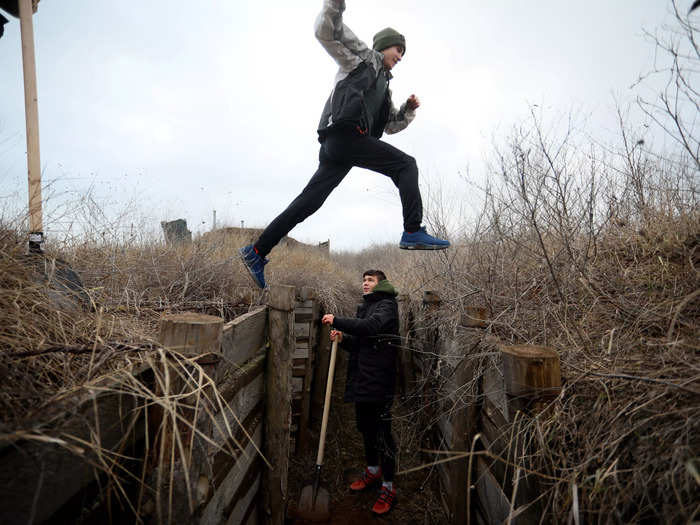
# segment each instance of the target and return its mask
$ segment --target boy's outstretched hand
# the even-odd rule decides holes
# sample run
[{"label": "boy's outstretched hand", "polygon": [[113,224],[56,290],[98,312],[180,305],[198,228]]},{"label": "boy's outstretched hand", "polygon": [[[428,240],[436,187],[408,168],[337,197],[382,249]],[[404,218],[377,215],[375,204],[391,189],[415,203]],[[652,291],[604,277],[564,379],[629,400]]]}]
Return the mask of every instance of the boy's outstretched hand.
[{"label": "boy's outstretched hand", "polygon": [[412,110],[414,110],[420,107],[420,103],[419,99],[414,95],[416,94],[413,94],[407,99],[406,104],[407,109]]},{"label": "boy's outstretched hand", "polygon": [[[342,341],[343,333],[337,330],[330,330],[330,337],[331,341],[335,341],[337,337],[338,344]],[[334,321],[334,314],[325,314],[322,318],[321,323],[332,325]]]}]

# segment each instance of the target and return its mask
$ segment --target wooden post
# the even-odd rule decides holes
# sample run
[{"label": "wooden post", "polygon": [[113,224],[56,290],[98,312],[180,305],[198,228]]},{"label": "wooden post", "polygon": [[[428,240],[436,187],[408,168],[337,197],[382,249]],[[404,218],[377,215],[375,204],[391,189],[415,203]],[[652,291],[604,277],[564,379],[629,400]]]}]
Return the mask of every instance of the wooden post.
[{"label": "wooden post", "polygon": [[34,36],[32,20],[33,9],[32,0],[19,0],[20,25],[22,49],[25,103],[26,132],[28,165],[29,228],[30,232],[29,241],[30,251],[41,251],[43,247],[42,202],[40,160],[38,110],[37,81],[35,59]]},{"label": "wooden post", "polygon": [[[452,450],[461,451],[469,450],[472,438],[476,431],[478,416],[476,401],[477,396],[469,396],[470,392],[464,389],[464,385],[472,381],[475,368],[475,363],[467,354],[455,370],[455,386],[462,395],[456,396],[452,422],[452,439],[451,446]],[[467,517],[471,510],[467,505],[467,493],[470,489],[468,485],[468,472],[469,462],[467,458],[451,461],[449,465],[452,492],[449,496],[452,518],[452,523],[461,525],[469,522]],[[476,479],[472,472],[471,480]]]},{"label": "wooden post", "polygon": [[[196,490],[188,494],[184,473],[186,469],[192,475],[197,469],[192,459],[194,442],[192,438],[193,427],[199,425],[198,418],[203,414],[197,414],[195,409],[179,407],[178,412],[181,417],[176,423],[172,417],[165,419],[163,408],[155,407],[149,422],[151,435],[160,435],[151,460],[161,471],[162,479],[165,484],[169,484],[172,477],[173,485],[168,490],[162,485],[157,493],[160,500],[156,503],[160,518],[168,517],[167,521],[188,522],[197,504]],[[188,356],[200,356],[198,361],[210,378],[215,378],[215,367],[221,355],[221,346],[224,320],[219,317],[196,313],[164,315],[160,322],[160,343],[167,348]],[[167,392],[157,388],[161,395],[179,394],[186,385],[177,372],[170,371],[168,375],[170,379]],[[179,434],[184,445],[184,458],[176,447],[175,433]],[[162,494],[166,494],[172,489],[175,496],[171,506]],[[171,472],[170,457],[175,457],[175,464]],[[200,428],[207,435],[210,429]],[[161,370],[161,374],[166,377],[165,370]],[[172,366],[166,362],[165,367]]]},{"label": "wooden post", "polygon": [[[518,411],[533,414],[539,413],[561,390],[560,357],[554,348],[532,345],[515,345],[513,346],[500,346],[503,363],[503,375],[506,394],[507,417],[512,421]],[[541,515],[541,503],[536,501],[541,493],[538,478],[524,474],[519,483],[520,487],[513,505],[527,507],[525,513],[519,518],[522,523],[536,523]]]},{"label": "wooden post", "polygon": [[415,380],[413,365],[412,353],[410,347],[411,342],[409,339],[411,319],[410,302],[410,297],[406,294],[402,294],[398,296],[399,317],[400,323],[399,328],[399,332],[401,339],[401,348],[398,354],[399,390],[404,398],[408,393]]},{"label": "wooden post", "polygon": [[295,290],[294,286],[274,285],[269,288],[268,314],[270,345],[266,366],[265,435],[264,454],[273,467],[265,470],[263,483],[264,491],[264,504],[263,522],[272,525],[280,525],[284,523],[288,493],[288,470],[290,445],[292,354],[295,345],[294,324],[294,312]]},{"label": "wooden post", "polygon": [[440,339],[438,329],[436,325],[439,310],[441,303],[441,297],[435,292],[429,291],[425,291],[423,295],[423,355],[421,358],[421,365],[423,388],[423,397],[426,416],[430,422],[434,420],[435,407],[434,400],[435,393],[434,389],[435,383],[433,372],[438,361],[436,349]]},{"label": "wooden post", "polygon": [[160,343],[164,346],[188,356],[201,356],[207,354],[220,355],[222,335],[224,320],[217,316],[189,312],[187,313],[166,315],[161,318],[160,325]]},{"label": "wooden post", "polygon": [[500,346],[504,367],[504,382],[509,406],[510,418],[518,410],[539,410],[546,401],[556,397],[561,389],[560,359],[557,351],[549,347],[530,345],[521,345],[507,346]]}]

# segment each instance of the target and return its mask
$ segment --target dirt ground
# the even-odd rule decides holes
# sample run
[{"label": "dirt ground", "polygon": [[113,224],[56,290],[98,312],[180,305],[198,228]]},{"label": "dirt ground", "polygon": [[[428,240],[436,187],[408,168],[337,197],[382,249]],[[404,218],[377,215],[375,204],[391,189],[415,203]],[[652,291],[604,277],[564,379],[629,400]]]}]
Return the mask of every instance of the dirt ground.
[{"label": "dirt ground", "polygon": [[[388,524],[444,524],[449,522],[441,504],[436,470],[429,468],[407,474],[397,474],[395,481],[397,492],[397,504],[388,515],[381,517],[374,515],[370,510],[378,495],[377,491],[355,494],[349,491],[349,484],[361,473],[365,466],[362,439],[355,426],[354,404],[341,401],[345,387],[346,359],[339,353],[327,436],[321,485],[329,491],[332,517],[328,523],[337,525]],[[412,408],[411,403],[396,397],[394,404],[393,433],[398,445],[397,472],[421,465],[425,462],[419,451],[421,439],[419,418],[406,416]],[[289,483],[290,505],[292,509],[298,501],[302,488],[312,483],[317,451],[320,422],[315,423],[312,433],[311,450],[304,454],[295,454],[290,461]],[[308,523],[302,520],[290,518],[288,524],[301,525]]]}]

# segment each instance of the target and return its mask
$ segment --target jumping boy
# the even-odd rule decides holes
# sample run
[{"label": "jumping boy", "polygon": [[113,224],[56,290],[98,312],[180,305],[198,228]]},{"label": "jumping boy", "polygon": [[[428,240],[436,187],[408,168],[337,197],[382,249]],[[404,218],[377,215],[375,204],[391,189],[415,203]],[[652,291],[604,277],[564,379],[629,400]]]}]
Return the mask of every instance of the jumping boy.
[{"label": "jumping boy", "polygon": [[380,495],[371,510],[377,514],[386,514],[395,505],[396,491],[393,482],[395,467],[396,446],[391,431],[391,409],[395,385],[396,346],[399,340],[399,321],[396,297],[397,292],[381,270],[369,270],[363,273],[363,301],[357,310],[356,318],[342,318],[329,314],[324,315],[321,322],[332,325],[331,340],[337,339],[340,346],[349,352],[345,397],[345,402],[354,402],[356,407],[356,425],[363,438],[367,467],[359,478],[350,485],[350,490],[357,493],[381,483]]},{"label": "jumping boy", "polygon": [[415,159],[392,146],[379,140],[384,132],[391,134],[403,130],[415,118],[415,111],[420,105],[418,98],[412,94],[397,111],[392,102],[388,83],[392,77],[391,71],[402,58],[406,49],[405,37],[391,28],[383,29],[374,36],[372,50],[342,22],[345,0],[326,0],[315,24],[315,36],[339,66],[334,88],[324,107],[318,129],[320,148],[318,169],[301,193],[262,233],[255,243],[240,249],[239,253],[252,278],[260,288],[265,288],[264,265],[269,261],[265,257],[281,239],[298,224],[317,211],[332,191],[355,165],[389,176],[398,189],[402,205],[404,229],[399,246],[403,249],[438,250],[449,247],[449,242],[429,235],[422,225],[422,202],[418,182],[418,171]]}]

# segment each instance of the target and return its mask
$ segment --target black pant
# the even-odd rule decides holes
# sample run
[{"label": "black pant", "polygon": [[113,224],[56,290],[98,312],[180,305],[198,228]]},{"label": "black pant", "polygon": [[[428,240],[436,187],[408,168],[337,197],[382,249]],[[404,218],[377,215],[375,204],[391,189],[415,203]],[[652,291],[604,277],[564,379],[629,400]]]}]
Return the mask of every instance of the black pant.
[{"label": "black pant", "polygon": [[381,465],[384,481],[393,481],[396,462],[396,445],[391,432],[391,401],[387,402],[356,402],[356,420],[357,428],[363,436],[366,460],[368,466]]},{"label": "black pant", "polygon": [[336,130],[328,133],[322,144],[319,155],[319,167],[304,189],[286,209],[270,223],[260,236],[255,245],[261,257],[267,255],[278,242],[298,224],[317,211],[332,191],[343,179],[353,166],[364,168],[389,176],[398,189],[402,205],[404,229],[411,232],[418,230],[422,219],[422,202],[418,184],[418,171],[415,159],[396,148],[373,137],[360,135],[352,130]]}]

